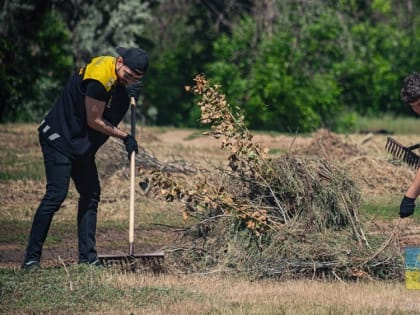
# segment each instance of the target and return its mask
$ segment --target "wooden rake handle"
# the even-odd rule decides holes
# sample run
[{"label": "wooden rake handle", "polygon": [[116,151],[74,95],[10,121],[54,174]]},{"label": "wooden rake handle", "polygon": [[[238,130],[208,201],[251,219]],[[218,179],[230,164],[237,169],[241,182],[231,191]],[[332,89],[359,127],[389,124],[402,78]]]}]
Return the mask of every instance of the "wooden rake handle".
[{"label": "wooden rake handle", "polygon": [[[135,193],[135,163],[136,157],[135,159],[136,151],[132,151],[130,158],[130,193],[129,216],[129,254],[131,257],[134,253],[134,215]],[[136,102],[134,97],[130,97],[131,117],[131,135],[135,140],[136,114]]]}]

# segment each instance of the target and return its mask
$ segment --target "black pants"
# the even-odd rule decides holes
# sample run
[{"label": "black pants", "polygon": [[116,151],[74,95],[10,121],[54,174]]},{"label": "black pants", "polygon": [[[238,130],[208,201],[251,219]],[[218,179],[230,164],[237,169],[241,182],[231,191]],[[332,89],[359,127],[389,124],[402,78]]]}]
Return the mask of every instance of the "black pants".
[{"label": "black pants", "polygon": [[72,178],[79,195],[77,222],[78,232],[79,263],[91,262],[97,259],[96,247],[96,233],[97,213],[98,203],[100,199],[100,187],[94,155],[76,159],[71,159],[55,149],[47,143],[44,139],[40,138],[40,142],[42,149],[44,160],[47,184],[46,187],[46,192],[34,216],[25,257],[25,262],[34,261],[40,261],[44,242],[47,236],[53,216],[60,207],[68,193],[70,178]]}]

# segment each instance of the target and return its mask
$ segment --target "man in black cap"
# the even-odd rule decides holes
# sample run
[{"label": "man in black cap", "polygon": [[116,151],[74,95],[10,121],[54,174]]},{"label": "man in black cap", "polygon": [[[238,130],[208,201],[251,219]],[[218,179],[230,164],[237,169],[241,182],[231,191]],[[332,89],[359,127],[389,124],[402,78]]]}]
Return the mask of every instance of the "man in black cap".
[{"label": "man in black cap", "polygon": [[124,48],[117,48],[118,57],[108,56],[95,57],[68,80],[55,104],[38,128],[40,142],[43,154],[47,182],[45,194],[34,216],[22,269],[27,270],[39,270],[43,244],[46,238],[54,214],[60,207],[68,192],[71,177],[79,194],[77,222],[78,232],[79,263],[85,263],[93,265],[100,265],[96,251],[96,228],[98,203],[100,199],[100,185],[94,155],[110,136],[123,140],[128,156],[134,151],[138,151],[137,142],[131,135],[117,127],[128,110],[130,97],[138,99],[142,86],[141,81],[148,68],[149,59],[145,51],[139,48]]}]

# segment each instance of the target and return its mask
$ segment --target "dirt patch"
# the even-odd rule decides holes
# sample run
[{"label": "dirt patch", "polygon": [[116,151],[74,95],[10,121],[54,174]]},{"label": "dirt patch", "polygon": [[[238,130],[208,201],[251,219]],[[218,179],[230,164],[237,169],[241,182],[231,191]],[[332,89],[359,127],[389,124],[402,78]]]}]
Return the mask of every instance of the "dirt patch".
[{"label": "dirt patch", "polygon": [[[73,264],[78,262],[78,256],[77,239],[75,225],[71,231],[63,231],[56,228],[53,223],[46,242],[44,246],[42,257],[42,265],[45,267],[59,266],[63,264]],[[18,268],[24,259],[24,253],[26,246],[26,239],[30,226],[30,221],[23,224],[13,225],[13,231],[10,231],[12,226],[8,229],[3,229],[0,233],[0,240],[6,239],[8,234],[19,235],[18,239],[4,241],[0,241],[0,268]],[[136,229],[134,234],[142,236],[141,240],[135,241],[135,254],[154,252],[162,250],[176,238],[177,234],[173,230],[158,228]],[[97,235],[97,250],[99,254],[128,255],[128,232],[107,228],[98,228]]]}]

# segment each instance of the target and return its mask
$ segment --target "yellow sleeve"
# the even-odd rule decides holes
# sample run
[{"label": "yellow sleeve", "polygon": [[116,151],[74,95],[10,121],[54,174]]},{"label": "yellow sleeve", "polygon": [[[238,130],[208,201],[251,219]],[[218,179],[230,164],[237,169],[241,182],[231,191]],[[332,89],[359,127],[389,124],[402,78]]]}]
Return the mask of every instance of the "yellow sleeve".
[{"label": "yellow sleeve", "polygon": [[92,59],[90,63],[86,67],[83,76],[83,80],[92,79],[100,82],[105,88],[108,93],[115,84],[117,80],[116,72],[115,70],[116,58],[109,56],[99,56],[101,57],[96,57]]}]

